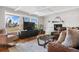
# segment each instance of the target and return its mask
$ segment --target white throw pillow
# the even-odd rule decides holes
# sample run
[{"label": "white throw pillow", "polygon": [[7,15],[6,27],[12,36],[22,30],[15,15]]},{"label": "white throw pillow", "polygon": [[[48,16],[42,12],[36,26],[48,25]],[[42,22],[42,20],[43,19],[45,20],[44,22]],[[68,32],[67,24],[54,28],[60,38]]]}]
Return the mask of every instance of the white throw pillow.
[{"label": "white throw pillow", "polygon": [[61,44],[67,47],[71,47],[72,45],[72,40],[70,32],[68,30],[67,28],[66,35],[64,42]]}]

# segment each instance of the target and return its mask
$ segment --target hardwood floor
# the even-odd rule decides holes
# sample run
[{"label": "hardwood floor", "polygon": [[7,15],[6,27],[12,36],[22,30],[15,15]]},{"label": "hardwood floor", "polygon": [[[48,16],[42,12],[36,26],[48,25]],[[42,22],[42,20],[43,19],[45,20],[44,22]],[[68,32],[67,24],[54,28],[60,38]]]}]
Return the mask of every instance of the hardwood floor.
[{"label": "hardwood floor", "polygon": [[8,48],[0,48],[0,52],[9,52]]}]

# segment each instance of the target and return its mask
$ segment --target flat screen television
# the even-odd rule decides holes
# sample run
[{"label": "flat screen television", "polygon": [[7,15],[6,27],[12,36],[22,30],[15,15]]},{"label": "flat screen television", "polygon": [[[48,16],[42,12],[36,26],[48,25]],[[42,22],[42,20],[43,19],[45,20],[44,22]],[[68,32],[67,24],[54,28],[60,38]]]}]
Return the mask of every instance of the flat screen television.
[{"label": "flat screen television", "polygon": [[23,29],[26,30],[34,30],[35,26],[35,23],[31,22],[24,22]]}]

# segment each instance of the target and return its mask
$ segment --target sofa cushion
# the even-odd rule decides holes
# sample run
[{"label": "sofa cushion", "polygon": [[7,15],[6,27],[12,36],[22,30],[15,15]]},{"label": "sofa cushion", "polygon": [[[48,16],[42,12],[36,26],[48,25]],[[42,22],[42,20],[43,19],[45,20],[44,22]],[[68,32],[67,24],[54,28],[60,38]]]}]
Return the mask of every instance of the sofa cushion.
[{"label": "sofa cushion", "polygon": [[7,35],[7,42],[10,43],[8,42],[12,42],[17,39],[18,39],[18,36],[16,35]]},{"label": "sofa cushion", "polygon": [[72,40],[71,35],[69,30],[67,28],[66,32],[66,36],[64,40],[64,42],[62,42],[62,46],[63,45],[67,47],[72,47]]}]

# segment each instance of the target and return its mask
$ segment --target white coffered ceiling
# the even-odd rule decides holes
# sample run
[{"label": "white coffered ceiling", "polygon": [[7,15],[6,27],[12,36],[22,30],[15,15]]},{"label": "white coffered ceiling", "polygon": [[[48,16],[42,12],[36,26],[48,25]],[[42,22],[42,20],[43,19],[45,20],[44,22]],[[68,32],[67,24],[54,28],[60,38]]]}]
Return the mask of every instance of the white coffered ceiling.
[{"label": "white coffered ceiling", "polygon": [[45,16],[56,13],[66,11],[73,9],[79,8],[79,7],[75,6],[6,6],[9,8],[13,9],[15,11],[22,11],[27,13],[36,15],[41,16]]}]

